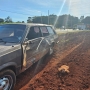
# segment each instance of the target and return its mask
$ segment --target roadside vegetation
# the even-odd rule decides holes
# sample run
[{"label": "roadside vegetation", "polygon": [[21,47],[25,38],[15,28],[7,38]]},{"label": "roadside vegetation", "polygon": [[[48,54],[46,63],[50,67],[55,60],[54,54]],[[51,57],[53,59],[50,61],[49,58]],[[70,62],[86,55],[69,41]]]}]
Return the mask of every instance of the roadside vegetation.
[{"label": "roadside vegetation", "polygon": [[[88,17],[83,18],[83,20],[81,20],[82,15],[80,18],[79,18],[75,16],[64,14],[66,15],[61,15],[59,16],[52,14],[48,16],[40,16],[27,17],[27,20],[25,21],[18,21],[14,22],[12,18],[9,16],[4,19],[5,18],[0,18],[0,24],[9,23],[37,23],[48,24],[53,25],[57,28],[62,28],[62,26],[65,26],[65,28],[72,29],[76,26],[76,25],[81,23],[82,25],[82,23],[86,24],[90,24],[90,17],[86,16]],[[48,18],[49,16],[49,21],[48,23]]]}]

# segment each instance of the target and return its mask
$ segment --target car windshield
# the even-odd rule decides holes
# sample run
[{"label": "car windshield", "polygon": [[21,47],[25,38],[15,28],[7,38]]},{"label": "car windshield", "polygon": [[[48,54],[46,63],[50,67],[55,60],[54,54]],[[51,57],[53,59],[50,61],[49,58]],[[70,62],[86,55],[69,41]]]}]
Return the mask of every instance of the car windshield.
[{"label": "car windshield", "polygon": [[0,43],[2,41],[11,43],[15,43],[19,42],[22,38],[22,36],[25,30],[26,26],[24,25],[0,25]]}]

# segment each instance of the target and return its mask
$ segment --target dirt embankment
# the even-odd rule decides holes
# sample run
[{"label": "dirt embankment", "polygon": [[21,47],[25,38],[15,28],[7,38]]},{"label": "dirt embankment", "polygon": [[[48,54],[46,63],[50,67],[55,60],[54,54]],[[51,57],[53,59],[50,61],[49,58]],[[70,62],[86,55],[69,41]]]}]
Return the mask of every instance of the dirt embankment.
[{"label": "dirt embankment", "polygon": [[[59,36],[59,43],[55,48],[54,54],[52,56],[48,57],[47,57],[41,61],[40,61],[35,65],[31,66],[33,67],[31,68],[19,76],[18,77],[17,83],[15,87],[15,90],[48,90],[90,90],[90,39],[89,41],[90,36],[90,32],[80,32],[78,33],[72,33],[64,34]],[[62,66],[62,65],[66,65],[69,66],[69,74],[62,76],[60,76],[58,72],[58,68]]]}]

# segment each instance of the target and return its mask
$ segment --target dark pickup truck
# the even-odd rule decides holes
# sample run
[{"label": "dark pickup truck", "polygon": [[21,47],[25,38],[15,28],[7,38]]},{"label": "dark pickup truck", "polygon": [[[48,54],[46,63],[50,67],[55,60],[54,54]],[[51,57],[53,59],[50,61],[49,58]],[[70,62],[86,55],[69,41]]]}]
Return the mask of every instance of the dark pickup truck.
[{"label": "dark pickup truck", "polygon": [[58,37],[58,36],[52,27],[53,26],[41,24],[3,24],[5,25],[0,25],[0,90],[12,90],[15,84],[16,80],[16,76],[27,69],[28,68],[34,63],[41,59],[44,55],[49,54],[50,56],[53,52],[53,48],[56,43],[57,43]]}]

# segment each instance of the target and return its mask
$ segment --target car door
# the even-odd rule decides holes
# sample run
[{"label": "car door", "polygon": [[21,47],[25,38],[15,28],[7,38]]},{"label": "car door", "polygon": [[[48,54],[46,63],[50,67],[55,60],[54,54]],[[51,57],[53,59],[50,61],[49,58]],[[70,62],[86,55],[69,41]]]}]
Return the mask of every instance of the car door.
[{"label": "car door", "polygon": [[40,28],[42,35],[43,38],[40,48],[43,53],[41,53],[43,57],[46,53],[48,53],[50,45],[49,38],[48,40],[49,36],[49,33],[46,26],[41,26]]},{"label": "car door", "polygon": [[41,35],[39,28],[35,26],[36,27],[31,27],[26,37],[28,39],[26,43],[25,49],[26,51],[25,50],[26,55],[23,56],[26,58],[26,67],[28,68],[29,67],[34,63],[40,58],[38,44],[39,46],[40,41],[42,40]]}]

